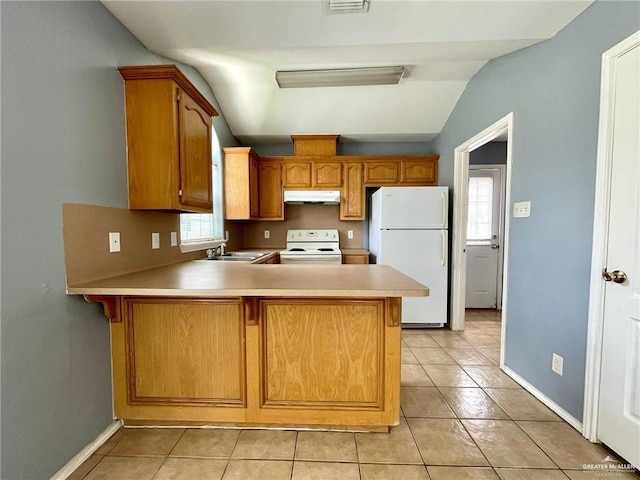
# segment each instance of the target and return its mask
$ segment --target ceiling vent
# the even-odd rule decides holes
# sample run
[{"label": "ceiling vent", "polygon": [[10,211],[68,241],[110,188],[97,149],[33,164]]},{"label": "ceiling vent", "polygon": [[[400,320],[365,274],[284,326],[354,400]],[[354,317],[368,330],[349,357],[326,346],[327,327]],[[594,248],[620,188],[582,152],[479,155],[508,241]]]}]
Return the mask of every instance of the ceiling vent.
[{"label": "ceiling vent", "polygon": [[354,13],[367,13],[369,9],[369,0],[324,0],[323,4],[324,6],[324,14],[329,15],[333,14]]}]

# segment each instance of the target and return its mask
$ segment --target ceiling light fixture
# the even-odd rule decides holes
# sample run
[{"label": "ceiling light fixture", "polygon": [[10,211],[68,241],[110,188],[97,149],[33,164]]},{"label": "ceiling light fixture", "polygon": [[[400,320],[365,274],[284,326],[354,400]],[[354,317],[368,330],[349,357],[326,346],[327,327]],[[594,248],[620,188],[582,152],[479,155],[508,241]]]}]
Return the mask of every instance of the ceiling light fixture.
[{"label": "ceiling light fixture", "polygon": [[378,67],[335,69],[305,70],[287,71],[276,71],[275,78],[280,88],[334,87],[339,86],[387,85],[391,85],[398,84],[404,74],[405,70],[403,66],[392,66],[388,67]]},{"label": "ceiling light fixture", "polygon": [[324,14],[328,14],[357,13],[367,13],[369,9],[369,0],[324,0],[323,5]]}]

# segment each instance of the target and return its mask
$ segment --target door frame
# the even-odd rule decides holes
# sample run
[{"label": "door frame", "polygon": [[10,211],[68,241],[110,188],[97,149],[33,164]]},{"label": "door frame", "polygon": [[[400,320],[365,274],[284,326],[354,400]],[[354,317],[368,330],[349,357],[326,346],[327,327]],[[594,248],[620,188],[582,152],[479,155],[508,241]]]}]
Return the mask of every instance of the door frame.
[{"label": "door frame", "polygon": [[[469,153],[507,132],[507,161],[506,165],[504,202],[505,206],[503,246],[503,265],[502,276],[503,280],[502,299],[501,332],[501,346],[505,344],[507,313],[509,246],[511,191],[513,160],[512,154],[514,113],[511,112],[470,139],[455,148],[454,153],[453,226],[451,300],[450,306],[451,315],[450,324],[452,330],[463,330],[465,322],[466,264],[466,229],[468,201]],[[500,366],[504,368],[504,359],[505,349],[501,348],[500,357]]]},{"label": "door frame", "polygon": [[598,413],[604,321],[604,284],[602,278],[602,270],[606,265],[610,199],[610,183],[612,163],[613,122],[614,90],[617,58],[640,44],[640,30],[607,51],[602,56],[601,90],[597,158],[591,272],[588,319],[583,426],[582,435],[592,442],[597,442]]},{"label": "door frame", "polygon": [[500,241],[500,246],[497,255],[497,268],[496,291],[496,306],[497,310],[502,310],[502,300],[503,278],[504,251],[503,247],[504,241],[504,230],[506,210],[505,206],[506,182],[506,164],[479,164],[473,165],[469,164],[469,170],[496,169],[500,171],[500,204],[498,207],[498,234]]}]

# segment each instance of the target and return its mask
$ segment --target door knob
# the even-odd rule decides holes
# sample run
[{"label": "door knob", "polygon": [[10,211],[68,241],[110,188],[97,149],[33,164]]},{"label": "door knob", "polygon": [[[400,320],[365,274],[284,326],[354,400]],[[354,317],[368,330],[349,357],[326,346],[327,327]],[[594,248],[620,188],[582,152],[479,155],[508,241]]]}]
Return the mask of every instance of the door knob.
[{"label": "door knob", "polygon": [[498,249],[499,247],[500,246],[496,244],[492,244],[491,247],[493,249]]},{"label": "door knob", "polygon": [[615,270],[611,272],[607,272],[606,269],[603,269],[602,276],[604,280],[608,282],[612,281],[619,284],[624,283],[627,279],[626,273],[620,270]]}]

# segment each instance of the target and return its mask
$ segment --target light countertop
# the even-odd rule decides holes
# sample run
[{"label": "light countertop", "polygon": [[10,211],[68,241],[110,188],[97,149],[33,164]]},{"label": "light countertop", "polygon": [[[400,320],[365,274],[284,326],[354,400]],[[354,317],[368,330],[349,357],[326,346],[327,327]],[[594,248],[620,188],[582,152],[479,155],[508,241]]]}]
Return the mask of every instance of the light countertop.
[{"label": "light countertop", "polygon": [[384,265],[298,265],[227,263],[196,260],[142,271],[68,287],[66,291],[70,294],[97,295],[122,295],[200,297],[214,298],[239,296],[278,297],[304,296],[309,297],[416,297],[429,295],[427,287],[394,269]]}]

